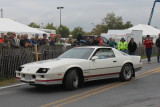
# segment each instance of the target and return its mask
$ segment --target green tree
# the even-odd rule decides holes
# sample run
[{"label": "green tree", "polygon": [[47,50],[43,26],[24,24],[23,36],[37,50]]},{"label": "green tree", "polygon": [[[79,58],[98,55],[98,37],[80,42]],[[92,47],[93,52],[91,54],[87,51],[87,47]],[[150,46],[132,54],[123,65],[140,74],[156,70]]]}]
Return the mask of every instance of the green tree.
[{"label": "green tree", "polygon": [[76,38],[78,34],[80,34],[84,35],[85,33],[85,32],[82,27],[75,27],[71,33],[73,36],[73,38]]},{"label": "green tree", "polygon": [[124,29],[125,29],[129,28],[133,26],[134,25],[130,23],[132,22],[128,21],[124,24]]},{"label": "green tree", "polygon": [[109,13],[106,15],[107,16],[102,19],[102,23],[101,24],[97,24],[95,28],[93,29],[92,30],[92,34],[97,35],[101,34],[102,33],[107,33],[108,31],[108,29],[125,29],[129,28],[133,26],[130,21],[128,21],[125,23],[124,24],[123,20],[121,16],[117,16],[113,13]]},{"label": "green tree", "polygon": [[35,28],[40,28],[40,25],[36,24],[35,22],[31,22],[28,26]]},{"label": "green tree", "polygon": [[92,30],[91,34],[92,32],[92,35],[100,35],[102,33],[107,33],[108,29],[106,25],[95,25],[97,26],[93,29]]},{"label": "green tree", "polygon": [[106,26],[110,29],[123,29],[123,24],[122,17],[118,16],[116,17],[114,13],[108,13],[105,18],[102,19],[102,24],[104,25],[108,25]]},{"label": "green tree", "polygon": [[70,33],[70,32],[69,28],[63,25],[62,24],[60,28],[59,26],[57,30],[58,34],[61,34],[61,37],[66,38],[67,38]]},{"label": "green tree", "polygon": [[53,23],[49,23],[43,28],[46,29],[51,29],[56,30],[56,28],[57,27],[53,26]]}]

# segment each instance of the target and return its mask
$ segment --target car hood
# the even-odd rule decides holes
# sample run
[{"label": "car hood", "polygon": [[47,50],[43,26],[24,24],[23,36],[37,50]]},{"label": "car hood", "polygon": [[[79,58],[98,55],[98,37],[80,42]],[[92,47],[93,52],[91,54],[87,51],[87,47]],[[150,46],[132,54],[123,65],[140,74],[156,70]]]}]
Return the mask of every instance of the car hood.
[{"label": "car hood", "polygon": [[77,59],[63,58],[58,58],[54,59],[46,60],[34,62],[23,65],[21,66],[24,67],[29,67],[36,68],[34,67],[39,68],[52,68],[62,66],[68,64],[74,64],[79,62],[86,61],[86,59]]}]

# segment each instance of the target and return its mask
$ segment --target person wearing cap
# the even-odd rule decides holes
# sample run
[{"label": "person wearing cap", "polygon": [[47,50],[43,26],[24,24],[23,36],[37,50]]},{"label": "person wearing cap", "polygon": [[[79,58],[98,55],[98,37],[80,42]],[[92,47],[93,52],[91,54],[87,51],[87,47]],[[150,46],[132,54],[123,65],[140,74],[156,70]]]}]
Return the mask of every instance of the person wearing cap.
[{"label": "person wearing cap", "polygon": [[151,38],[150,39],[150,35],[147,35],[146,38],[143,43],[145,47],[146,54],[148,59],[148,63],[151,63],[151,59],[152,51],[152,47],[154,44]]},{"label": "person wearing cap", "polygon": [[36,40],[35,36],[32,36],[30,40],[31,45],[34,46],[36,43],[39,47],[40,45]]},{"label": "person wearing cap", "polygon": [[39,34],[35,34],[35,40],[38,41],[39,39]]},{"label": "person wearing cap", "polygon": [[158,54],[157,55],[157,62],[160,63],[160,34],[158,34],[158,38],[156,40],[156,45]]},{"label": "person wearing cap", "polygon": [[127,41],[126,43],[124,38],[121,38],[120,42],[119,40],[117,47],[118,45],[118,50],[122,51],[123,52],[127,53],[128,46]]}]

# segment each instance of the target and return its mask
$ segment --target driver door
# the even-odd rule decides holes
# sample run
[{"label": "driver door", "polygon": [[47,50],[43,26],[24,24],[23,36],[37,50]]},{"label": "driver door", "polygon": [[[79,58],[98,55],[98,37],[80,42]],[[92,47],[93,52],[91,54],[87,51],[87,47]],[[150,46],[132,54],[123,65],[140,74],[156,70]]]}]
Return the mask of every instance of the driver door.
[{"label": "driver door", "polygon": [[94,54],[93,56],[97,56],[98,58],[99,59],[91,60],[90,61],[90,79],[93,80],[106,78],[111,76],[119,74],[119,72],[117,70],[117,58],[116,58],[114,53],[112,49],[113,48],[99,48]]}]

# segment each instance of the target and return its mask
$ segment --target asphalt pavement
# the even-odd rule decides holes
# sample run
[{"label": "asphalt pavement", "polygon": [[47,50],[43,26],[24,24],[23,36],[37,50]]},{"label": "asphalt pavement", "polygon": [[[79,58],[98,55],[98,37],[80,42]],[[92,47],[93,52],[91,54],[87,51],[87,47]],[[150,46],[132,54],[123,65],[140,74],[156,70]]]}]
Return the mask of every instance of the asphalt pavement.
[{"label": "asphalt pavement", "polygon": [[126,82],[122,82],[118,80],[120,79],[109,79],[97,81],[89,82],[85,84],[85,86],[77,90],[73,91],[68,91],[64,89],[61,85],[44,87],[42,88],[37,88],[33,86],[19,82],[18,83],[7,86],[0,87],[0,107],[63,107],[117,107],[160,107],[160,66],[159,68],[160,63],[157,63],[155,58],[153,58],[151,64],[148,64],[146,60],[143,60],[143,66],[142,70],[136,73],[136,77],[131,80],[132,81]]}]

